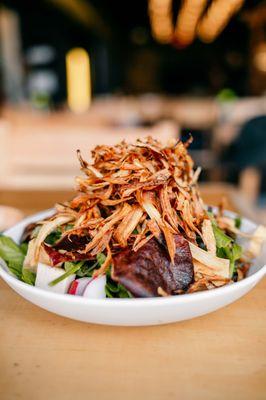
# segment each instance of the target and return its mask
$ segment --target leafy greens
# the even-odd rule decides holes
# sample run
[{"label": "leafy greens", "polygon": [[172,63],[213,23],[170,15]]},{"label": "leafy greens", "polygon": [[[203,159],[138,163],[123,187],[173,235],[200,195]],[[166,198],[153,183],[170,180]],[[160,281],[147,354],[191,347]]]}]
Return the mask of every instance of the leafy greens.
[{"label": "leafy greens", "polygon": [[0,256],[6,263],[9,269],[14,275],[20,279],[22,279],[22,269],[25,256],[24,249],[21,249],[21,247],[15,243],[12,239],[6,236],[0,236]]},{"label": "leafy greens", "polygon": [[33,272],[24,268],[23,267],[23,263],[27,252],[28,246],[27,242],[20,245],[17,244],[9,237],[1,235],[0,238],[0,256],[6,263],[11,273],[15,275],[19,279],[28,284],[33,285],[35,284],[36,274]]},{"label": "leafy greens", "polygon": [[227,235],[213,222],[212,225],[217,247],[217,256],[223,258],[229,259],[230,261],[230,277],[232,278],[236,270],[236,267],[235,262],[241,257],[242,253],[242,247],[236,243],[235,243],[234,239]]}]

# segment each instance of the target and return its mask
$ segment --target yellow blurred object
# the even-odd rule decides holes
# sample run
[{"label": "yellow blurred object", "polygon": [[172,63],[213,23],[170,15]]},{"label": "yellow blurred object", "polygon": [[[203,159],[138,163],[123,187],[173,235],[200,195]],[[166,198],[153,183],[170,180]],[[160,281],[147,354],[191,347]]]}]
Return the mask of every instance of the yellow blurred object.
[{"label": "yellow blurred object", "polygon": [[234,14],[238,11],[244,2],[244,0],[213,0],[206,13],[200,22],[197,29],[198,35],[203,41],[208,43],[213,41],[221,32],[224,28],[232,16]]},{"label": "yellow blurred object", "polygon": [[257,47],[254,54],[254,66],[260,71],[266,73],[266,43],[260,43]]},{"label": "yellow blurred object", "polygon": [[173,34],[172,10],[172,0],[149,0],[149,13],[151,24],[152,34],[155,39],[159,42],[164,44],[171,42]]},{"label": "yellow blurred object", "polygon": [[87,111],[91,103],[91,87],[90,66],[90,62],[88,53],[84,49],[80,48],[74,48],[67,53],[66,58],[66,65],[67,87],[67,97],[68,105],[71,110],[76,113],[81,113]]},{"label": "yellow blurred object", "polygon": [[174,34],[177,41],[182,45],[188,45],[192,43],[195,37],[197,24],[206,6],[207,0],[185,0],[182,5],[181,9],[178,15],[177,20],[176,26]]}]

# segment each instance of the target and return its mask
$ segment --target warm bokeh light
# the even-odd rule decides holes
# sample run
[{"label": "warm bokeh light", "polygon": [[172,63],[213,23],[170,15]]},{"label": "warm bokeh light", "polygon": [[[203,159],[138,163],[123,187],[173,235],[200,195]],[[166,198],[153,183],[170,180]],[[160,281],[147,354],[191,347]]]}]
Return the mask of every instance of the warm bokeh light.
[{"label": "warm bokeh light", "polygon": [[173,34],[172,11],[172,0],[149,0],[149,13],[153,37],[160,43],[167,43],[171,42]]},{"label": "warm bokeh light", "polygon": [[198,34],[201,39],[205,42],[212,42],[219,34],[224,28],[234,13],[236,13],[243,4],[245,0],[213,0],[207,11],[205,16],[203,17],[198,26]]},{"label": "warm bokeh light", "polygon": [[177,42],[184,46],[192,43],[195,37],[196,29],[198,21],[202,14],[206,5],[207,0],[185,0],[182,5],[181,9],[178,15],[174,35]]},{"label": "warm bokeh light", "polygon": [[89,107],[91,103],[91,87],[90,66],[90,62],[88,53],[84,49],[80,48],[74,48],[67,53],[66,58],[66,65],[67,87],[67,100],[69,108],[74,112],[79,113],[85,112]]},{"label": "warm bokeh light", "polygon": [[245,0],[213,0],[210,2],[207,0],[183,0],[177,14],[176,25],[173,21],[173,8],[174,4],[173,0],[149,0],[148,8],[152,34],[154,38],[160,43],[164,44],[171,43],[180,45],[181,48],[190,45],[194,40],[197,33],[201,40],[207,43],[213,41],[225,27],[231,18],[240,8],[243,4]]},{"label": "warm bokeh light", "polygon": [[261,43],[256,49],[254,55],[254,66],[260,71],[266,73],[266,43]]}]

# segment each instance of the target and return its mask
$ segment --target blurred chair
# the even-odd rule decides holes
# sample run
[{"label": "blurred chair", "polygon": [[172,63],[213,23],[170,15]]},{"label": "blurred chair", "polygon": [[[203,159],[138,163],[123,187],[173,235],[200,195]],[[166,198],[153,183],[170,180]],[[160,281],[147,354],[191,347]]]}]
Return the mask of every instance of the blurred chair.
[{"label": "blurred chair", "polygon": [[1,166],[0,189],[71,189],[74,185],[74,177],[79,174],[79,165],[76,155],[76,150],[80,149],[85,159],[90,160],[90,152],[97,144],[113,145],[125,139],[130,142],[134,142],[138,138],[150,135],[164,142],[170,139],[177,138],[178,132],[176,123],[165,121],[150,128],[132,127],[113,127],[79,124],[77,119],[73,125],[61,121],[61,124],[46,123],[43,117],[40,123],[36,122],[27,123],[27,121],[12,125],[2,133],[0,128],[0,137],[1,151],[6,160]]},{"label": "blurred chair", "polygon": [[236,200],[242,213],[259,222],[266,223],[266,204],[261,209],[258,205],[261,193],[266,191],[266,116],[264,115],[252,119],[243,125],[238,135],[228,148],[222,157],[223,169],[226,165],[227,174],[235,175],[238,179],[240,191]]}]

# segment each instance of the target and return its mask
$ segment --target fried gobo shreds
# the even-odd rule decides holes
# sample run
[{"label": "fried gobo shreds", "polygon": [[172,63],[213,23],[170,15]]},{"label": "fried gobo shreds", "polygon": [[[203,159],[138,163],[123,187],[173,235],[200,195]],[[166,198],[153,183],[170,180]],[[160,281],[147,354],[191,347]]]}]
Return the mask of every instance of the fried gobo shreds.
[{"label": "fried gobo shreds", "polygon": [[180,233],[190,241],[195,243],[197,234],[201,236],[201,226],[206,215],[197,188],[198,169],[195,173],[193,167],[193,162],[187,151],[189,142],[183,143],[179,141],[165,147],[149,137],[146,141],[139,141],[134,145],[123,143],[112,147],[106,146],[97,146],[92,153],[94,161],[90,166],[78,152],[81,168],[85,175],[76,179],[79,193],[69,204],[56,206],[61,213],[72,214],[75,221],[73,228],[65,234],[69,237],[73,235],[87,235],[92,240],[79,252],[93,257],[100,252],[106,252],[107,256],[101,272],[111,264],[112,256],[122,248],[129,246],[134,252],[154,237],[159,238],[162,234],[166,242],[170,258],[174,261],[175,249],[174,235]]}]

